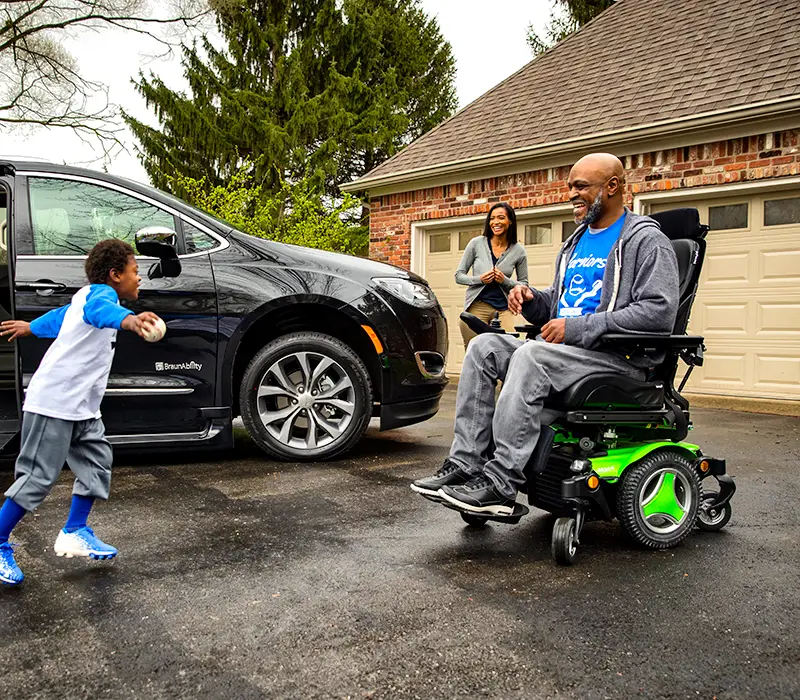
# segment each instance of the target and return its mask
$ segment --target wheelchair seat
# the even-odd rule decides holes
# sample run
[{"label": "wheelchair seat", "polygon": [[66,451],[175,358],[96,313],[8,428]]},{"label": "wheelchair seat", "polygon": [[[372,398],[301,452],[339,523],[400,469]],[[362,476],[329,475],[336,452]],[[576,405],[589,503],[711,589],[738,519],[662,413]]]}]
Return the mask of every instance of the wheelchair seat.
[{"label": "wheelchair seat", "polygon": [[[613,373],[601,373],[582,379],[563,391],[550,395],[544,403],[548,411],[563,412],[575,417],[575,411],[603,411],[605,419],[612,419],[614,410],[632,419],[631,411],[654,412],[669,406],[674,409],[689,407],[680,396],[676,396],[672,385],[677,368],[679,352],[668,352],[663,363],[650,372],[648,381],[639,380]],[[671,242],[677,258],[679,275],[679,306],[673,331],[676,336],[684,336],[697,287],[705,250],[705,236],[708,228],[700,223],[698,210],[686,208],[672,210],[651,215]],[[703,362],[700,354],[697,364]],[[581,415],[580,419],[585,420],[587,416]]]},{"label": "wheelchair seat", "polygon": [[545,402],[546,407],[557,410],[568,410],[581,408],[606,410],[659,409],[663,407],[665,396],[663,381],[644,381],[613,373],[601,373],[583,379],[570,386],[564,391],[552,394]]}]

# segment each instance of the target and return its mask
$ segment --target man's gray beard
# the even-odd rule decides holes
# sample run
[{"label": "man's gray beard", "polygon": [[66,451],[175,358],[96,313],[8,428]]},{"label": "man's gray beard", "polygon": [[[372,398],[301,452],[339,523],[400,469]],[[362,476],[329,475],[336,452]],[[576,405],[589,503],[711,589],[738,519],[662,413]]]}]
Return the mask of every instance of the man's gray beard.
[{"label": "man's gray beard", "polygon": [[603,203],[602,201],[603,189],[601,188],[588,210],[586,215],[576,223],[580,224],[586,224],[587,226],[591,226],[603,215]]}]

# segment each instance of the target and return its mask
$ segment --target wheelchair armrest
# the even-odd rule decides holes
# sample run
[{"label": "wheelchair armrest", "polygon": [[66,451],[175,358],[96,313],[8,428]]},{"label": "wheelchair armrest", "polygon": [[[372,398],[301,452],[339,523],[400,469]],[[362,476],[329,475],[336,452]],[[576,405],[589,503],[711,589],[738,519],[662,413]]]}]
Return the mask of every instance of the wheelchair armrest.
[{"label": "wheelchair armrest", "polygon": [[644,345],[660,349],[675,348],[694,348],[703,346],[704,336],[675,335],[665,334],[630,334],[614,333],[604,335],[599,338],[600,342],[623,344],[631,346],[640,346]]},{"label": "wheelchair armrest", "polygon": [[541,326],[535,325],[527,324],[525,325],[515,326],[515,330],[521,333],[524,333],[530,336],[536,337],[541,331]]},{"label": "wheelchair armrest", "polygon": [[505,330],[499,327],[493,327],[478,318],[472,314],[467,312],[462,312],[460,315],[460,319],[474,332],[479,335],[485,333],[493,333],[506,334]]}]

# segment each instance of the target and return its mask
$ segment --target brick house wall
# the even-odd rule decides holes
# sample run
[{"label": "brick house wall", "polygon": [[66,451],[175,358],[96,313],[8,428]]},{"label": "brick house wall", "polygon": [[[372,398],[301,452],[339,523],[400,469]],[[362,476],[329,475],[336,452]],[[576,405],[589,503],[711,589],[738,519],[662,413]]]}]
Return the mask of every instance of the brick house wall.
[{"label": "brick house wall", "polygon": [[[370,238],[370,258],[409,269],[411,264],[410,236],[412,222],[486,213],[493,202],[506,201],[516,209],[539,207],[566,202],[568,195],[566,181],[571,165],[375,197],[371,201]],[[777,178],[800,174],[800,130],[789,130],[672,149],[643,153],[624,157],[627,185],[627,205],[632,206],[633,194]]]}]

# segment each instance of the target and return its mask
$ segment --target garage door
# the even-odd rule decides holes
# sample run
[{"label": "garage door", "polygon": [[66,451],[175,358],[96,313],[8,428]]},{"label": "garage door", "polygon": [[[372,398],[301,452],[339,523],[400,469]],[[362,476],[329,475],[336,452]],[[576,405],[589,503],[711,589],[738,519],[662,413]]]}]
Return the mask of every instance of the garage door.
[{"label": "garage door", "polygon": [[702,221],[711,225],[704,268],[690,323],[690,331],[706,336],[705,366],[694,370],[686,390],[704,394],[800,400],[800,191],[776,194],[740,197],[651,205],[651,211],[660,211],[677,206],[697,207]]},{"label": "garage door", "polygon": [[[424,253],[423,274],[435,292],[447,316],[449,332],[449,354],[447,364],[447,372],[452,375],[460,373],[464,355],[464,350],[458,320],[464,306],[466,287],[455,283],[454,275],[469,240],[481,235],[483,222],[437,229],[426,232],[423,249]],[[569,216],[518,217],[518,240],[524,242],[528,260],[529,282],[534,287],[548,287],[553,281],[555,258],[563,239],[572,233],[576,225]],[[519,324],[526,322],[519,316]]]}]

